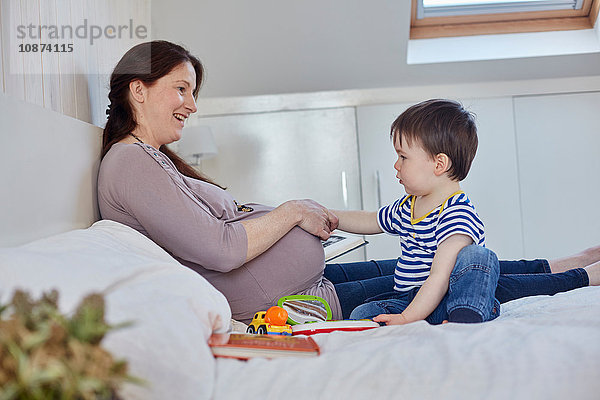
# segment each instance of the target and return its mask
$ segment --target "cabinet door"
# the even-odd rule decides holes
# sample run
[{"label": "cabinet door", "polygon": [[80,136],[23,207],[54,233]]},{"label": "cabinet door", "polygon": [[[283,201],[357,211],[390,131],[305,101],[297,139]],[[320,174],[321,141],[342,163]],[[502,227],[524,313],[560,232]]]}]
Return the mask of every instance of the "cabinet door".
[{"label": "cabinet door", "polygon": [[[361,106],[357,108],[357,115],[358,137],[360,152],[361,178],[364,210],[375,211],[382,206],[389,204],[406,193],[395,177],[396,172],[393,167],[396,160],[396,154],[390,139],[390,126],[397,116],[410,106],[410,104],[396,104],[392,105]],[[366,259],[388,259],[397,258],[400,254],[400,248],[398,238],[390,235],[381,234],[366,237],[369,243],[366,247]]]},{"label": "cabinet door", "polygon": [[515,109],[523,214],[523,226],[525,242],[525,256],[551,258],[568,255],[600,242],[600,184],[600,92],[520,97],[515,99]]},{"label": "cabinet door", "polygon": [[495,252],[500,259],[520,259],[524,254],[521,221],[517,153],[514,124],[513,102],[511,96],[502,98],[470,99],[461,101],[467,109],[475,113],[478,130],[479,147],[468,176],[461,185],[473,202],[486,227],[486,246]]},{"label": "cabinet door", "polygon": [[[310,198],[332,209],[361,209],[361,203],[355,109],[351,108],[291,111],[200,118],[197,124],[211,126],[218,149],[218,156],[202,162],[201,170],[230,191],[240,203],[253,202],[275,206],[287,200]],[[364,260],[364,251],[358,249],[339,261]]]},{"label": "cabinet door", "polygon": [[[462,101],[465,107],[476,114],[478,127],[479,147],[469,175],[461,185],[473,202],[486,227],[487,247],[495,251],[502,258],[522,258],[523,249],[519,208],[519,199],[512,101],[509,97],[492,99],[472,99]],[[405,193],[395,177],[396,172],[393,167],[396,157],[390,138],[390,127],[395,118],[412,104],[397,104],[393,105],[358,107],[357,118],[361,165],[361,173],[364,207],[368,210],[376,210],[382,205],[389,204]],[[400,251],[397,238],[385,235],[369,237],[370,244],[367,248],[367,257],[377,259],[398,257]]]}]

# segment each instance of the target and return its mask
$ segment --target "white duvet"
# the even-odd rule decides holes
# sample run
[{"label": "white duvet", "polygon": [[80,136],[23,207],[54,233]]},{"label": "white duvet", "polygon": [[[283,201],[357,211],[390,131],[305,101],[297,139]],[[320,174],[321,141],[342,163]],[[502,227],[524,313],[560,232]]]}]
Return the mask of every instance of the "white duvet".
[{"label": "white duvet", "polygon": [[20,287],[36,295],[51,288],[59,289],[61,311],[68,312],[84,294],[92,290],[106,292],[108,322],[113,323],[132,320],[135,326],[108,334],[103,344],[109,351],[128,360],[131,374],[146,380],[147,386],[126,385],[119,394],[126,400],[201,399],[389,399],[600,399],[600,287],[590,287],[556,295],[531,297],[504,304],[500,318],[489,323],[470,325],[447,324],[433,327],[424,322],[395,327],[384,327],[362,332],[338,332],[313,336],[322,348],[322,355],[316,358],[239,361],[213,358],[206,343],[211,332],[224,330],[231,316],[226,299],[201,276],[182,266],[156,245],[133,229],[111,221],[101,221],[88,229],[76,230],[14,248],[0,249],[0,302],[6,302],[15,288]]},{"label": "white duvet", "polygon": [[422,321],[404,326],[384,327],[362,332],[339,332],[313,336],[322,348],[322,356],[308,359],[254,359],[247,362],[218,358],[214,399],[388,399],[600,399],[600,287],[588,287],[552,296],[538,296],[516,300],[502,305],[502,315],[496,320],[482,324],[449,324],[434,326]]}]

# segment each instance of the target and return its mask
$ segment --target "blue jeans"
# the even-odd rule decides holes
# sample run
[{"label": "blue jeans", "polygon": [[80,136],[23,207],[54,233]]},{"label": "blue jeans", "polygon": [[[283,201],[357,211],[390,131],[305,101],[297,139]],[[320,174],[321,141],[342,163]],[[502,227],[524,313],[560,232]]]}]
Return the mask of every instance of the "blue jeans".
[{"label": "blue jeans", "polygon": [[[543,260],[497,261],[496,257],[488,257],[489,263],[487,270],[499,269],[499,276],[494,297],[501,303],[523,297],[538,295],[551,295],[589,285],[587,273],[581,268],[575,269],[561,273],[551,274],[548,262]],[[399,292],[393,291],[394,283],[394,272],[396,265],[396,259],[340,264],[328,264],[325,269],[325,277],[334,283],[340,302],[344,318],[349,318],[352,311],[361,304],[372,301],[390,299]],[[460,252],[457,258],[457,266],[461,264],[466,265],[473,256],[469,254],[473,246],[469,246]],[[493,253],[486,249],[481,248],[476,250],[483,249],[479,257],[481,263],[486,260],[485,253]],[[462,290],[462,285],[454,285],[455,290]],[[462,275],[466,281],[470,278],[466,275]],[[473,295],[472,291],[468,291],[468,296]],[[481,289],[481,293],[485,293],[485,289]],[[469,305],[472,301],[468,301],[465,305]]]}]

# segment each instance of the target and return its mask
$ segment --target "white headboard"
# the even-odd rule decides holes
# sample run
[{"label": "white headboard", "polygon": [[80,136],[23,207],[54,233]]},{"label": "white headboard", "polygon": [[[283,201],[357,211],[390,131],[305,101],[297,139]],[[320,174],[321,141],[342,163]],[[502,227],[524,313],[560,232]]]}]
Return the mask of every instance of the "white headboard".
[{"label": "white headboard", "polygon": [[87,227],[99,218],[96,191],[96,184],[101,144],[102,129],[98,127],[0,93],[0,133],[4,150],[0,157],[0,247],[12,246],[72,229]]}]

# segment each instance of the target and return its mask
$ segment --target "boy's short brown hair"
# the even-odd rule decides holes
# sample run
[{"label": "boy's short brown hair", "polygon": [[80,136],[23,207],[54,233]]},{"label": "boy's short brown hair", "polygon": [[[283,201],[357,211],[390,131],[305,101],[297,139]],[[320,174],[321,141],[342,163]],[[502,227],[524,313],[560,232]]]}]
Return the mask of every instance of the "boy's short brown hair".
[{"label": "boy's short brown hair", "polygon": [[410,146],[416,139],[427,153],[434,157],[438,154],[444,153],[451,159],[451,165],[448,171],[450,178],[459,181],[463,180],[467,175],[477,150],[478,144],[477,131],[474,114],[465,110],[461,104],[455,101],[440,99],[432,99],[413,105],[401,114],[392,124],[390,134],[392,141],[404,139]]}]

